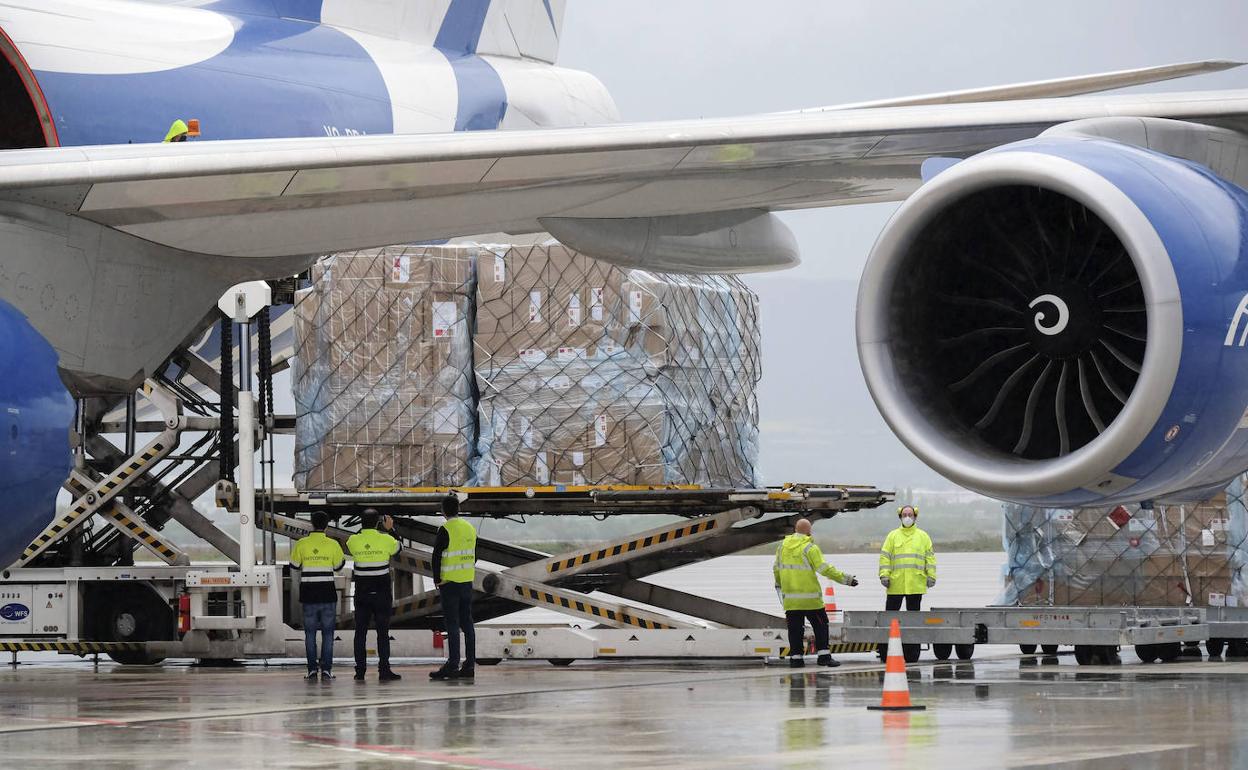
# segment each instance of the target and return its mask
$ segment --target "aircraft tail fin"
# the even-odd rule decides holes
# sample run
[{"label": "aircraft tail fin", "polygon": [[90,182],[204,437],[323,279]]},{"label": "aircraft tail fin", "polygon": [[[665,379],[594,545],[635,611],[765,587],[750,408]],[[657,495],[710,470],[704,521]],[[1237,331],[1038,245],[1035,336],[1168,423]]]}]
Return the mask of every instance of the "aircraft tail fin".
[{"label": "aircraft tail fin", "polygon": [[320,21],[325,24],[434,46],[450,54],[481,54],[554,63],[557,56],[566,0],[324,0]]}]

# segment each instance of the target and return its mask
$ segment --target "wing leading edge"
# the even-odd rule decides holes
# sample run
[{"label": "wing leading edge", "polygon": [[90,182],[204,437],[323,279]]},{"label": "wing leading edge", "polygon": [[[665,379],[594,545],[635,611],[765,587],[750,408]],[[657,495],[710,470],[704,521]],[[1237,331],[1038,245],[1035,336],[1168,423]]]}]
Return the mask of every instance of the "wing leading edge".
[{"label": "wing leading edge", "polygon": [[1072,120],[1112,116],[1164,117],[1248,130],[1248,90],[880,108],[592,128],[438,135],[263,140],[29,150],[0,153],[0,199],[31,204],[81,217],[163,245],[201,254],[240,257],[290,256],[492,232],[542,232],[541,220],[642,218],[750,210],[769,211],[904,199],[918,185],[922,160],[935,155],[965,157]]}]

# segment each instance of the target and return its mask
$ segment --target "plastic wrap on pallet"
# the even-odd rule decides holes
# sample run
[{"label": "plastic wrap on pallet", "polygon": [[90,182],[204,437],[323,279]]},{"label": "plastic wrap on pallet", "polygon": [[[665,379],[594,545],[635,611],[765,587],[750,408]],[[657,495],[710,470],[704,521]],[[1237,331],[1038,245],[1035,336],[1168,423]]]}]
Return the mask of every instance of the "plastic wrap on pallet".
[{"label": "plastic wrap on pallet", "polygon": [[479,258],[474,354],[478,391],[479,435],[476,480],[483,485],[616,483],[627,484],[696,483],[711,486],[739,486],[755,484],[758,450],[756,389],[760,373],[757,297],[736,278],[715,276],[672,276],[617,268],[554,245],[497,248]]},{"label": "plastic wrap on pallet", "polygon": [[374,487],[465,484],[469,481],[471,452],[475,438],[470,329],[474,285],[472,251],[458,248],[405,246],[339,254],[321,260],[312,271],[312,286],[298,293],[295,307],[296,353],[293,378],[296,413],[295,485],[301,489],[352,489]]},{"label": "plastic wrap on pallet", "polygon": [[1242,480],[1236,480],[1226,491],[1205,502],[1148,506],[1131,505],[1070,510],[1047,510],[1014,505],[1004,505],[1004,538],[1007,562],[1004,568],[1004,589],[997,604],[1033,606],[1181,606],[1185,605],[1248,606],[1248,589],[1243,570],[1247,562],[1248,518],[1245,511]]}]

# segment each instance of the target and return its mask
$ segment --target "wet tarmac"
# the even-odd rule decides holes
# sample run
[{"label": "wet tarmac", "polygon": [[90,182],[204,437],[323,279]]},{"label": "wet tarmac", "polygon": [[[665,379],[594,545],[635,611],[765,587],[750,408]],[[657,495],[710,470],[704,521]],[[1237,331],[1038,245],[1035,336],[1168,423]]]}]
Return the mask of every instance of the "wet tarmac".
[{"label": "wet tarmac", "polygon": [[917,664],[909,672],[913,699],[927,711],[883,714],[865,709],[879,700],[882,668],[867,656],[846,656],[842,668],[793,670],[750,664],[581,664],[559,669],[544,663],[511,663],[480,669],[476,683],[434,683],[426,680],[430,665],[403,665],[399,683],[353,682],[347,667],[337,681],[306,683],[300,665],[205,669],[174,665],[152,668],[43,661],[0,669],[0,767],[192,767],[367,768],[388,766],[478,768],[661,767],[669,768],[980,767],[1176,768],[1248,766],[1248,736],[1239,727],[1248,715],[1248,662],[1204,661],[1079,668],[1068,654],[1059,658],[1001,657],[966,662]]}]

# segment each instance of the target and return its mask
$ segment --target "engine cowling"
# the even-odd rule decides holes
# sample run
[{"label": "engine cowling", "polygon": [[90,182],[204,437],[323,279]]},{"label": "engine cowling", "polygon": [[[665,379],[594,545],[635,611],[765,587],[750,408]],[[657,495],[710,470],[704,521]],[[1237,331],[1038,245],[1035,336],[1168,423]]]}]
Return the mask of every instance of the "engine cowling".
[{"label": "engine cowling", "polygon": [[1196,164],[1127,143],[1055,136],[1009,145],[958,163],[920,188],[898,211],[876,243],[860,285],[857,324],[859,354],[869,390],[892,429],[919,458],[956,483],[989,496],[1041,506],[1057,507],[1201,496],[1248,467],[1248,243],[1248,193]]}]

